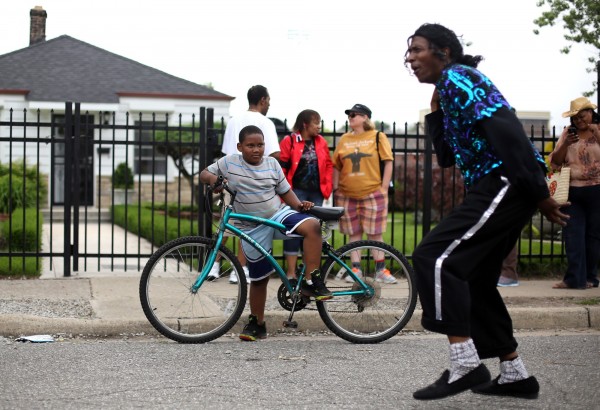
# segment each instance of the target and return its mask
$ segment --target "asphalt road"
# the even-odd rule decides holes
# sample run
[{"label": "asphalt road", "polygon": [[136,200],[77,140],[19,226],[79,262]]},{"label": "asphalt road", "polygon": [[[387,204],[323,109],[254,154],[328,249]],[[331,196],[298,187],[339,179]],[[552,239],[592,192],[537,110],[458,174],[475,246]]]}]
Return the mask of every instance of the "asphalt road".
[{"label": "asphalt road", "polygon": [[[66,409],[127,408],[294,409],[311,408],[344,409],[453,408],[460,409],[537,408],[596,409],[600,400],[600,331],[589,330],[580,332],[519,333],[520,352],[529,371],[540,380],[541,394],[537,401],[481,396],[468,392],[439,401],[421,402],[412,399],[412,392],[436,379],[447,365],[448,351],[445,339],[437,335],[420,334],[396,337],[379,345],[354,345],[335,337],[312,335],[278,335],[257,343],[244,343],[231,336],[203,345],[181,345],[162,338],[84,339],[67,339],[49,343],[23,343],[0,337],[0,408],[57,408]],[[485,360],[493,376],[499,371],[496,360]]]}]

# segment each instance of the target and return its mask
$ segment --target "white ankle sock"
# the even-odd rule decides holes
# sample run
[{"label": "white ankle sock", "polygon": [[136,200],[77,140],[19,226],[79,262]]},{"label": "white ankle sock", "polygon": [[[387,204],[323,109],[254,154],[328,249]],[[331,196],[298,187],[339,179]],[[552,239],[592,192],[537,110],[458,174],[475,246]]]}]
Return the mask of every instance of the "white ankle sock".
[{"label": "white ankle sock", "polygon": [[514,359],[510,361],[504,361],[500,362],[500,377],[497,384],[502,384],[514,382],[521,380],[527,379],[529,376],[527,371],[520,357],[519,356]]},{"label": "white ankle sock", "polygon": [[451,383],[459,379],[478,367],[481,363],[476,349],[471,338],[467,342],[450,344],[450,363],[451,361],[450,373],[448,383]]}]

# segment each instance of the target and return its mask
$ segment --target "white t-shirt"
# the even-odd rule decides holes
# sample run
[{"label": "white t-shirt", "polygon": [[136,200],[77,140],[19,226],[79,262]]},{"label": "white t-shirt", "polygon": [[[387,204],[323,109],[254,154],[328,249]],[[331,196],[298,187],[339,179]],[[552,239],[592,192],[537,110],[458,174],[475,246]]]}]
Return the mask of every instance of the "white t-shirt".
[{"label": "white t-shirt", "polygon": [[246,111],[236,116],[231,118],[227,124],[223,139],[222,152],[227,155],[239,154],[237,147],[239,140],[239,133],[244,126],[253,125],[261,129],[264,135],[265,147],[265,151],[264,155],[268,156],[275,152],[280,151],[278,138],[275,125],[269,118],[259,112],[250,111]]}]

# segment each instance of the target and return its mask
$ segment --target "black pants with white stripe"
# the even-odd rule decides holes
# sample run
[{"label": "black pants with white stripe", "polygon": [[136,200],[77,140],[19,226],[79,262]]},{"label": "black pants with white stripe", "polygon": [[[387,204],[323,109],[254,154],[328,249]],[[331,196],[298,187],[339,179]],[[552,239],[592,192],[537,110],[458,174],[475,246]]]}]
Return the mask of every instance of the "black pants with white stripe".
[{"label": "black pants with white stripe", "polygon": [[417,287],[423,311],[422,324],[425,329],[448,335],[471,337],[481,358],[504,356],[516,350],[517,343],[513,336],[512,322],[497,286],[503,260],[515,244],[522,229],[536,210],[536,204],[524,197],[511,186],[507,179],[494,172],[484,177],[468,191],[463,203],[458,206],[425,237],[413,253],[413,263],[417,276]]}]

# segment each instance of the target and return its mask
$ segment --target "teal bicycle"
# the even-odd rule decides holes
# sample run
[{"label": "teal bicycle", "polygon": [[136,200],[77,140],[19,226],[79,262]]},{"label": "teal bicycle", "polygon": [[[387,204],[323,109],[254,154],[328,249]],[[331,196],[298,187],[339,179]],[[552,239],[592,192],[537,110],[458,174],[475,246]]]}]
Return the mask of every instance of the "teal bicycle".
[{"label": "teal bicycle", "polygon": [[[236,324],[245,309],[248,285],[242,267],[233,252],[223,244],[226,233],[231,234],[250,244],[267,258],[282,282],[277,294],[279,305],[290,313],[283,326],[294,329],[299,325],[293,319],[294,313],[306,309],[314,309],[313,302],[327,328],[336,335],[352,343],[376,343],[384,341],[397,334],[409,321],[414,311],[417,299],[414,271],[406,259],[397,249],[383,242],[363,240],[347,244],[335,250],[327,241],[344,212],[343,208],[314,207],[307,212],[320,220],[323,232],[323,261],[321,268],[325,280],[334,297],[326,301],[316,301],[303,295],[300,290],[300,284],[305,274],[303,265],[298,265],[297,280],[288,280],[285,272],[271,254],[244,232],[232,224],[233,220],[250,221],[283,230],[283,225],[270,220],[234,212],[232,205],[236,195],[224,181],[220,180],[207,191],[207,212],[213,212],[212,198],[214,189],[219,188],[230,193],[230,204],[225,204],[224,195],[220,195],[220,219],[217,232],[211,238],[196,236],[178,238],[163,245],[150,257],[141,276],[139,291],[142,308],[147,318],[156,330],[166,337],[181,343],[205,343],[224,335]],[[396,282],[381,281],[376,274],[375,260],[383,261]],[[208,276],[214,261],[220,264],[219,280],[209,281]],[[352,270],[352,262],[360,262],[361,275]],[[238,279],[233,285],[227,280],[232,272]],[[346,273],[351,280],[341,280],[340,273]]]}]

